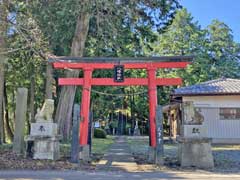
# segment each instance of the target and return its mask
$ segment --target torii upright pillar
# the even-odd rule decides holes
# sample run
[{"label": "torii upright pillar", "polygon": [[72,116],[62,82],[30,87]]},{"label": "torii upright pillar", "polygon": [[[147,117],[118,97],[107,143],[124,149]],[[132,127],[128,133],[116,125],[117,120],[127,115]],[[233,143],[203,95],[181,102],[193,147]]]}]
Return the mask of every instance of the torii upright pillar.
[{"label": "torii upright pillar", "polygon": [[149,114],[150,132],[150,146],[154,148],[156,147],[156,124],[155,117],[156,119],[156,114],[157,98],[157,93],[156,76],[156,68],[152,67],[150,67],[147,69],[148,73],[148,86],[149,104]]},{"label": "torii upright pillar", "polygon": [[89,113],[90,105],[91,87],[91,81],[93,68],[84,68],[83,70],[84,74],[82,90],[82,94],[81,107],[80,115],[81,119],[80,124],[80,136],[79,143],[82,149],[82,150],[80,153],[84,154],[81,156],[80,154],[80,158],[84,159],[88,159],[89,157],[89,147],[87,143],[88,137],[88,131]]}]

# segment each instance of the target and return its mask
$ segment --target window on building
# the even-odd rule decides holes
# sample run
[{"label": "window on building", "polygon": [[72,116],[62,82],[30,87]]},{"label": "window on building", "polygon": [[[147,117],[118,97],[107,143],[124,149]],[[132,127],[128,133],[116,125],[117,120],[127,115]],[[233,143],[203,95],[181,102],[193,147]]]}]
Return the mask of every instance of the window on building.
[{"label": "window on building", "polygon": [[230,120],[239,119],[240,121],[240,108],[220,108],[220,120]]}]

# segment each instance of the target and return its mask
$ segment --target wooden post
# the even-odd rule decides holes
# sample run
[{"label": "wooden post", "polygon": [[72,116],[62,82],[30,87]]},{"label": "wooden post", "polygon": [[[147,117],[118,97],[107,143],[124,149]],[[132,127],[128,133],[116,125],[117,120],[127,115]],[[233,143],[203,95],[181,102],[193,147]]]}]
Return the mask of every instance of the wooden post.
[{"label": "wooden post", "polygon": [[152,67],[149,67],[148,70],[148,86],[149,104],[149,113],[150,131],[150,146],[154,148],[156,147],[156,124],[155,120],[156,118],[156,114],[157,98],[157,87],[155,82],[156,78],[156,68]]},{"label": "wooden post", "polygon": [[80,149],[79,144],[79,129],[80,113],[80,105],[76,104],[74,104],[73,113],[73,117],[72,134],[71,151],[71,162],[74,163],[78,163],[79,161],[79,147]]},{"label": "wooden post", "polygon": [[15,124],[14,138],[13,147],[13,151],[18,154],[23,154],[24,152],[24,129],[26,117],[27,107],[27,102],[28,90],[25,88],[18,88],[17,92],[16,103],[16,112],[15,117],[16,115]]},{"label": "wooden post", "polygon": [[163,136],[163,122],[162,107],[159,105],[158,104],[156,111],[156,137],[157,141],[156,142],[156,150],[155,163],[158,165],[163,165],[164,163],[164,150],[163,143],[164,145]]},{"label": "wooden post", "polygon": [[87,69],[88,68],[84,69],[84,83],[82,93],[81,111],[80,114],[81,112],[80,133],[80,140],[79,142],[81,146],[87,146],[88,134],[88,130],[89,112],[90,104],[91,86],[91,81],[92,73],[93,69],[89,68]]},{"label": "wooden post", "polygon": [[90,160],[89,151],[88,138],[89,112],[90,105],[91,87],[91,81],[93,69],[91,68],[85,68],[84,71],[84,81],[82,93],[82,100],[81,105],[80,120],[81,118],[80,125],[80,138],[79,142],[80,146],[81,146],[79,155],[80,159],[84,161],[88,161]]}]

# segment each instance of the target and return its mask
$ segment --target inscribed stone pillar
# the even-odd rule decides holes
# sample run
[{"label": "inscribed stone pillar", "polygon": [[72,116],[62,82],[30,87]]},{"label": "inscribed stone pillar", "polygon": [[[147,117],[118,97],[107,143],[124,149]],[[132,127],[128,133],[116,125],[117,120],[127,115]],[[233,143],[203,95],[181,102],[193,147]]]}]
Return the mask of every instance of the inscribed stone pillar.
[{"label": "inscribed stone pillar", "polygon": [[163,136],[163,122],[162,107],[159,105],[158,104],[156,111],[156,140],[157,138],[156,143],[156,150],[155,163],[158,165],[163,165],[164,163],[164,150],[163,143],[164,145]]},{"label": "inscribed stone pillar", "polygon": [[14,138],[13,147],[13,151],[18,154],[23,154],[24,150],[24,130],[26,117],[27,107],[27,98],[28,90],[25,88],[18,88],[17,93],[16,100],[16,104],[15,125]]},{"label": "inscribed stone pillar", "polygon": [[79,147],[80,149],[79,144],[79,128],[80,112],[80,105],[76,104],[74,104],[73,113],[73,118],[72,135],[71,152],[71,162],[74,163],[78,163],[79,161]]}]

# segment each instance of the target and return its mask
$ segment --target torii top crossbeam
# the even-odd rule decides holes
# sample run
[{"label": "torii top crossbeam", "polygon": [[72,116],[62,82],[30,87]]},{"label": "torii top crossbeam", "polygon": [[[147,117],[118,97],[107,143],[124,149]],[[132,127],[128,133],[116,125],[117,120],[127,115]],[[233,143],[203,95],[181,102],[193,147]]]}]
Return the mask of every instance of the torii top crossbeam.
[{"label": "torii top crossbeam", "polygon": [[60,56],[49,56],[48,59],[48,61],[52,63],[55,62],[69,62],[96,63],[129,63],[147,62],[188,62],[192,60],[193,58],[193,56],[169,56],[143,57],[78,57]]}]

